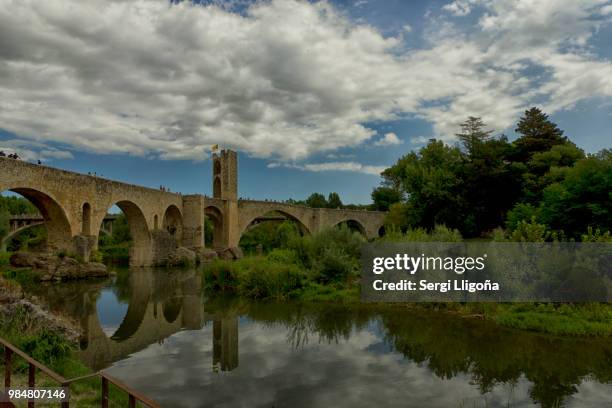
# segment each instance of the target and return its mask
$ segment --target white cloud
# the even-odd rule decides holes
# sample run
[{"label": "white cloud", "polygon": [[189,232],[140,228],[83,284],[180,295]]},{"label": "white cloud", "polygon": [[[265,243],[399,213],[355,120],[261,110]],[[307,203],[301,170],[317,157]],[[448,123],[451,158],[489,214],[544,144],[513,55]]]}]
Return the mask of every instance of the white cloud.
[{"label": "white cloud", "polygon": [[456,16],[464,16],[469,14],[472,10],[472,6],[475,1],[469,0],[456,0],[452,2],[443,6],[442,8]]},{"label": "white cloud", "polygon": [[[0,0],[0,127],[26,139],[57,143],[100,153],[124,153],[173,159],[203,159],[211,144],[220,143],[258,157],[268,157],[287,162],[305,159],[314,154],[363,144],[377,133],[364,124],[395,119],[406,112],[431,122],[436,136],[449,138],[468,115],[482,116],[492,129],[504,129],[511,125],[522,110],[539,101],[551,113],[588,97],[612,97],[612,63],[590,54],[589,41],[594,32],[610,21],[599,18],[610,4],[601,0],[457,0],[445,6],[445,10],[457,15],[483,10],[477,24],[467,29],[457,27],[442,14],[426,20],[426,48],[404,50],[401,37],[385,37],[370,25],[354,23],[328,3],[279,0],[255,3],[240,15],[227,7],[193,5],[186,1],[174,6],[165,1],[136,0],[128,2],[49,0],[44,2]],[[526,66],[545,72],[537,78],[526,75]]]},{"label": "white cloud", "polygon": [[46,161],[54,159],[70,159],[74,157],[71,152],[66,150],[62,150],[51,147],[39,142],[14,139],[10,139],[6,140],[0,140],[0,151],[3,151],[6,155],[15,153],[23,160],[36,162],[37,160]]},{"label": "white cloud", "polygon": [[398,138],[396,134],[392,132],[384,134],[384,137],[375,142],[374,145],[379,146],[385,146],[398,145],[402,143],[402,141]]},{"label": "white cloud", "polygon": [[275,168],[282,167],[314,172],[338,171],[349,172],[354,172],[373,175],[379,175],[382,171],[386,169],[386,166],[380,166],[366,165],[352,161],[346,162],[332,162],[316,163],[296,164],[273,162],[267,165],[268,168]]}]

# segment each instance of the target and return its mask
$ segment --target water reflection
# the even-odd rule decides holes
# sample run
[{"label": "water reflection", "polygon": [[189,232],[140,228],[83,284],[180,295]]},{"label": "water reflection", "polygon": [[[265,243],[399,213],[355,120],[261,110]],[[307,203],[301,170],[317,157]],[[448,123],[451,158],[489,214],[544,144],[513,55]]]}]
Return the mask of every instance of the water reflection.
[{"label": "water reflection", "polygon": [[212,366],[214,370],[229,371],[238,366],[238,316],[227,317],[222,314],[214,315],[203,311],[201,274],[194,271],[177,270],[173,271],[142,270],[121,270],[115,279],[108,281],[69,283],[65,285],[51,285],[30,289],[46,301],[51,308],[77,321],[81,332],[79,356],[85,364],[96,370],[105,368],[152,344],[162,343],[173,334],[183,329],[201,330],[206,321],[213,321],[214,355]]},{"label": "water reflection", "polygon": [[[108,367],[111,373],[170,407],[241,406],[281,406],[302,407],[325,406],[511,407],[544,406],[590,407],[612,406],[612,345],[610,339],[568,339],[502,329],[486,322],[402,308],[320,305],[250,303],[240,299],[212,298],[202,295],[200,273],[195,271],[126,271],[111,282],[79,283],[36,288],[35,292],[53,307],[75,318],[83,329],[81,358],[93,368]],[[119,327],[105,335],[105,323],[96,310],[102,295],[107,306],[112,301],[111,291],[118,305],[108,308],[122,314]]]}]

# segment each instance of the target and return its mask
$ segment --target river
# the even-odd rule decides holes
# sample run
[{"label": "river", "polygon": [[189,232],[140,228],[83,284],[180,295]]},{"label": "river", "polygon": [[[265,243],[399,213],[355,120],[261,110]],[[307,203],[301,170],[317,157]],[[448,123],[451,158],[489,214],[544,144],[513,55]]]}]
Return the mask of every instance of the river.
[{"label": "river", "polygon": [[113,279],[37,286],[25,288],[54,310],[75,320],[82,329],[79,356],[91,369],[103,369],[167,407],[410,407],[612,407],[612,340],[563,338],[505,329],[484,321],[445,314],[390,306],[386,307],[265,303],[208,294],[203,291],[201,275],[197,270],[135,270],[120,270]]}]

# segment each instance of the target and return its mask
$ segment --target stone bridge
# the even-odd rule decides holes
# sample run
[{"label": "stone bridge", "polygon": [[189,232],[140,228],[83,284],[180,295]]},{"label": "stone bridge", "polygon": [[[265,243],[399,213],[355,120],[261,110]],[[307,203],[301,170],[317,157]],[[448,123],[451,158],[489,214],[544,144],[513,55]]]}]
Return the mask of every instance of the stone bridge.
[{"label": "stone bridge", "polygon": [[[18,215],[14,215],[9,218],[9,233],[0,239],[0,251],[4,251],[8,243],[8,242],[21,233],[26,230],[36,226],[44,225],[45,221],[41,214],[22,214]],[[112,235],[113,225],[118,216],[115,214],[107,214],[103,220],[100,229],[100,233],[110,235]]]},{"label": "stone bridge", "polygon": [[0,157],[0,191],[12,191],[25,197],[37,207],[47,228],[47,248],[49,252],[64,251],[77,254],[88,260],[91,251],[97,249],[98,238],[110,208],[114,205],[118,206],[126,216],[133,242],[130,252],[130,265],[135,266],[145,266],[163,263],[170,251],[179,246],[195,249],[204,247],[204,228],[205,216],[214,224],[213,247],[219,249],[238,246],[240,238],[250,225],[268,217],[283,217],[296,221],[304,233],[314,233],[343,222],[349,222],[357,227],[368,240],[379,236],[383,223],[384,213],[380,212],[338,209],[318,209],[278,202],[243,200],[238,198],[237,185],[238,170],[236,152],[224,149],[218,154],[213,154],[213,197],[201,195],[184,195],[124,183],[90,175],[86,175],[12,159]]}]

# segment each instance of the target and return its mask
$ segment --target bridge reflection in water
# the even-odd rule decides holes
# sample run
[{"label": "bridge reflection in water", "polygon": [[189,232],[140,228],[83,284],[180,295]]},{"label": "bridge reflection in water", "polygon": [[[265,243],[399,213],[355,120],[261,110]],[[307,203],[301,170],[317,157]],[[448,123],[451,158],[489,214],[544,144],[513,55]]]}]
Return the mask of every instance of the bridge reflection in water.
[{"label": "bridge reflection in water", "polygon": [[163,343],[167,338],[181,330],[200,330],[207,324],[212,323],[213,331],[213,360],[211,364],[213,371],[230,371],[238,366],[238,316],[229,312],[207,313],[204,309],[201,275],[198,271],[160,271],[148,269],[133,270],[118,273],[113,289],[118,301],[127,303],[127,311],[117,329],[109,337],[101,320],[96,306],[102,290],[107,286],[109,282],[84,282],[62,285],[54,285],[41,288],[37,295],[47,301],[50,307],[79,322],[81,333],[79,358],[93,370],[103,369],[155,343]]}]

